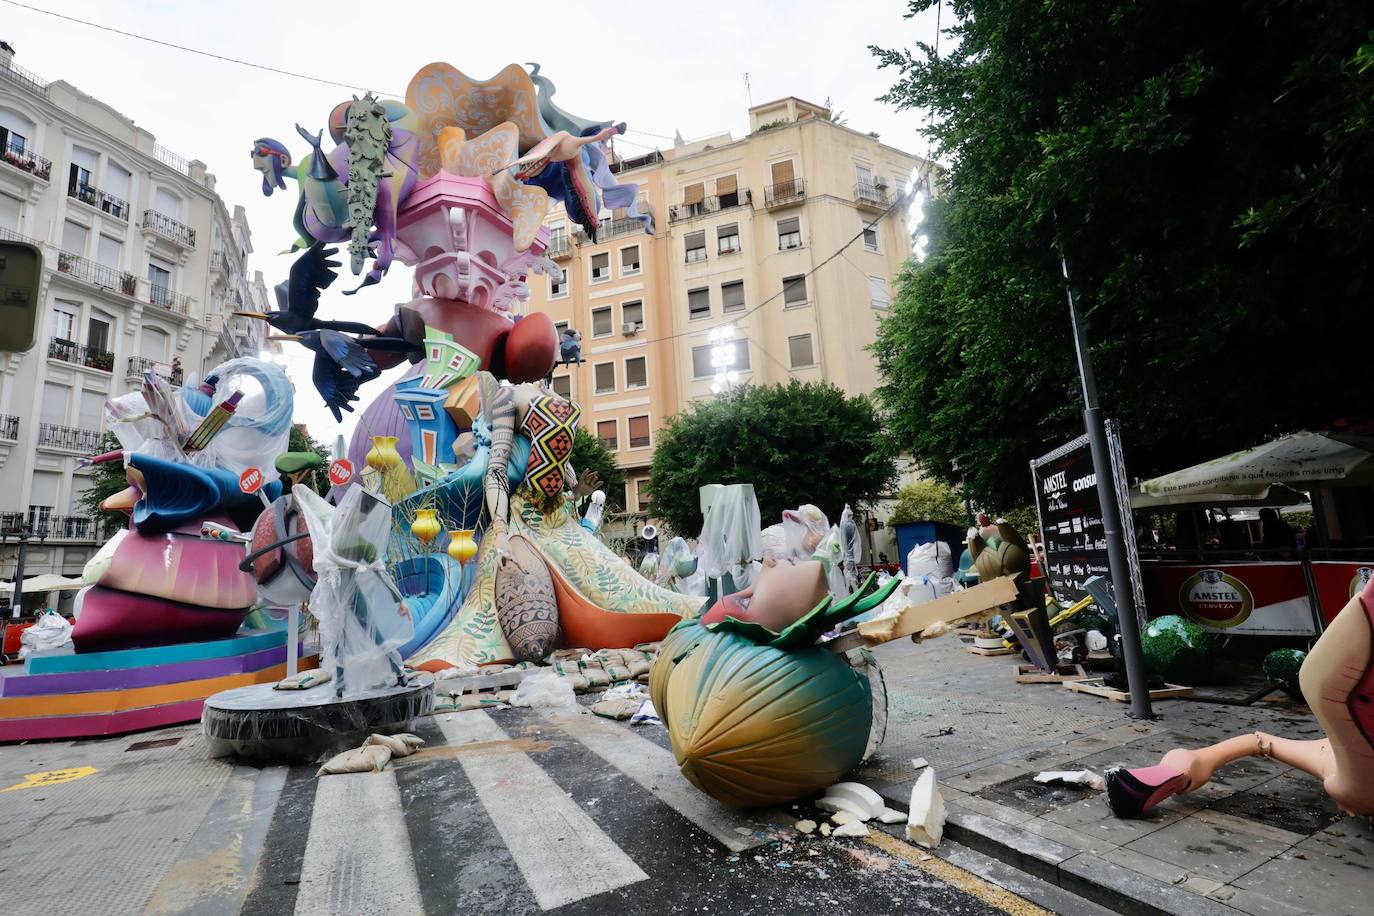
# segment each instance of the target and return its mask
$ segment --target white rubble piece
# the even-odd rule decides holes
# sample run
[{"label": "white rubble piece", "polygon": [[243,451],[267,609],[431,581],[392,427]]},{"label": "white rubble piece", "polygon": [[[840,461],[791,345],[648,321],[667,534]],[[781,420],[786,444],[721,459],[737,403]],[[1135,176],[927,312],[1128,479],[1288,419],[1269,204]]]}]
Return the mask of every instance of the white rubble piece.
[{"label": "white rubble piece", "polygon": [[814,832],[817,828],[817,823],[813,820],[805,819],[796,822],[794,825],[795,829],[804,834],[808,835]]},{"label": "white rubble piece", "polygon": [[1103,777],[1087,769],[1073,771],[1042,771],[1035,776],[1034,780],[1039,783],[1061,783],[1086,786],[1095,790],[1102,791],[1105,787],[1105,781]]},{"label": "white rubble piece", "polygon": [[882,799],[877,793],[868,787],[858,782],[840,782],[829,787],[825,793],[827,798],[836,798],[850,801],[857,809],[854,813],[858,814],[862,820],[868,820],[878,815],[882,810],[884,806]]},{"label": "white rubble piece", "polygon": [[929,850],[938,845],[942,837],[945,820],[945,806],[935,780],[934,768],[926,768],[913,787],[906,831],[907,839]]},{"label": "white rubble piece", "polygon": [[846,810],[840,810],[831,815],[830,822],[836,826],[843,826],[850,823],[863,823],[863,818]]},{"label": "white rubble piece", "polygon": [[885,808],[878,814],[878,820],[884,824],[895,824],[907,820],[907,814],[890,808]]},{"label": "white rubble piece", "polygon": [[814,806],[819,810],[832,813],[843,811],[854,816],[860,820],[864,820],[868,818],[867,809],[847,798],[827,796],[818,800]]},{"label": "white rubble piece", "polygon": [[916,758],[912,758],[911,763],[914,769],[918,771],[930,765],[929,764],[925,757],[920,757]]},{"label": "white rubble piece", "polygon": [[828,837],[832,835],[832,826],[827,822],[822,822],[819,829],[823,836]]},{"label": "white rubble piece", "polygon": [[859,837],[868,836],[870,832],[867,826],[863,822],[856,821],[838,827],[833,831],[832,836],[841,837]]}]

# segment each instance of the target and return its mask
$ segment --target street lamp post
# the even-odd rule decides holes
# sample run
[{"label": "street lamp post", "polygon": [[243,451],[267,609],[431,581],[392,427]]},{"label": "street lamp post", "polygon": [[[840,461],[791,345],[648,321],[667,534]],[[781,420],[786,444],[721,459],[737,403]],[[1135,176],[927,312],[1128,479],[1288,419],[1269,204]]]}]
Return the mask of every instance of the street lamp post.
[{"label": "street lamp post", "polygon": [[[17,529],[12,532],[8,530],[0,531],[0,543],[6,542],[11,534],[16,537],[17,547],[17,554],[15,572],[11,598],[12,612],[12,619],[18,619],[22,613],[22,586],[27,544],[34,536],[33,528],[30,522],[24,521],[19,524]],[[44,540],[41,532],[38,536],[39,541]]]},{"label": "street lamp post", "polygon": [[1084,402],[1083,414],[1101,509],[1108,559],[1131,698],[1131,713],[1135,718],[1153,719],[1148,682],[1141,646],[1139,625],[1131,582],[1114,477],[1104,420],[1099,407],[1097,389],[1085,326],[1078,310],[1076,293],[1070,277],[1069,266],[1061,244],[1059,254],[1065,282]]}]

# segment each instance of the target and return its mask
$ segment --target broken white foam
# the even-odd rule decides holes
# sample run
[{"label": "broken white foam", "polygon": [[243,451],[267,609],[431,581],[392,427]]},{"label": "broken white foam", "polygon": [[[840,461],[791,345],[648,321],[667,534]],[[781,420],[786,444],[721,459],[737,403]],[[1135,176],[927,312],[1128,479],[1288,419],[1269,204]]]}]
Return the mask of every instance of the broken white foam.
[{"label": "broken white foam", "polygon": [[838,827],[832,832],[832,836],[841,837],[859,837],[868,836],[870,832],[866,825],[858,820]]},{"label": "broken white foam", "polygon": [[1073,771],[1043,771],[1034,776],[1034,781],[1047,784],[1056,782],[1074,785],[1083,785],[1099,791],[1105,788],[1105,781],[1103,777],[1087,769]]},{"label": "broken white foam", "polygon": [[936,785],[934,768],[926,768],[913,786],[906,830],[907,839],[929,850],[938,845],[942,837],[945,818],[945,809],[943,799]]}]

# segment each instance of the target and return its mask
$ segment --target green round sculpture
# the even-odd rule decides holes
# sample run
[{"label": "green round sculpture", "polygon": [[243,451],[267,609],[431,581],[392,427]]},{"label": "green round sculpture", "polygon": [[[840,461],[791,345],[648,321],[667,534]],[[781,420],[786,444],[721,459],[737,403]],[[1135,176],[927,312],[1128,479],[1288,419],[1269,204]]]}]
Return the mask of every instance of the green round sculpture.
[{"label": "green round sculpture", "polygon": [[1305,650],[1284,648],[1273,651],[1264,658],[1262,668],[1264,675],[1272,681],[1279,683],[1284,691],[1292,698],[1301,702],[1306,702],[1299,683],[1299,673],[1307,654]]},{"label": "green round sculpture", "polygon": [[1142,636],[1142,651],[1145,662],[1150,671],[1168,680],[1197,681],[1205,674],[1207,660],[1212,648],[1210,635],[1200,625],[1176,615],[1166,615],[1150,621]]},{"label": "green round sculpture", "polygon": [[1087,609],[1075,615],[1063,623],[1061,627],[1064,631],[1077,630],[1097,630],[1110,640],[1116,633],[1115,621],[1096,609]]}]

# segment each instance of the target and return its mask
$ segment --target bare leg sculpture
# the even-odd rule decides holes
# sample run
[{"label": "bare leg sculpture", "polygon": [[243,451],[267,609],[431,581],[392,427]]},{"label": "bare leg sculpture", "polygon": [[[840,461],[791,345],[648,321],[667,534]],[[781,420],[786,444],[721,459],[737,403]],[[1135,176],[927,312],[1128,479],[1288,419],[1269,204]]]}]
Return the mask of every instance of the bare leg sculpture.
[{"label": "bare leg sculpture", "polygon": [[1303,664],[1300,676],[1302,690],[1327,737],[1319,740],[1290,740],[1260,732],[1234,737],[1200,750],[1172,749],[1155,766],[1130,770],[1123,768],[1107,772],[1108,803],[1118,817],[1139,817],[1172,795],[1189,793],[1206,784],[1219,767],[1248,756],[1267,756],[1301,770],[1322,781],[1325,791],[1347,814],[1374,815],[1374,657],[1374,580],[1360,593],[1351,599],[1323,634]]}]

